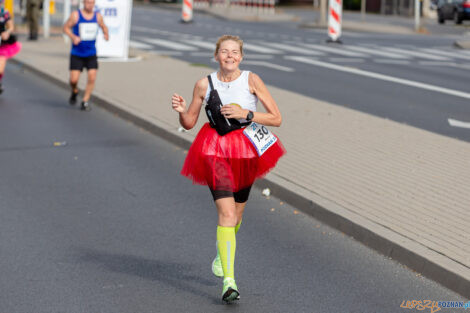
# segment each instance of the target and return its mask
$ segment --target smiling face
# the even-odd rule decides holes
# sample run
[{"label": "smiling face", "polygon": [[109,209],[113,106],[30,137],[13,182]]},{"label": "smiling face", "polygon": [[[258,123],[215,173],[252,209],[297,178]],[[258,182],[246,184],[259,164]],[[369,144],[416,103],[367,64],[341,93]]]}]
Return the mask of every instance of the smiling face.
[{"label": "smiling face", "polygon": [[240,45],[236,41],[232,40],[226,40],[221,42],[218,50],[215,56],[215,60],[219,63],[220,67],[223,71],[232,72],[237,70],[242,59],[242,53]]}]

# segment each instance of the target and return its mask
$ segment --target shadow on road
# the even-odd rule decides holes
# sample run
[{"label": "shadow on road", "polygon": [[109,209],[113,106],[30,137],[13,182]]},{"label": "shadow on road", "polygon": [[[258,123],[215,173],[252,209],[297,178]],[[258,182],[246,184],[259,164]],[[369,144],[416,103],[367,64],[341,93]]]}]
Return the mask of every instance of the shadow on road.
[{"label": "shadow on road", "polygon": [[204,291],[205,288],[199,288],[198,286],[203,286],[212,287],[217,285],[216,281],[209,280],[193,274],[194,270],[192,265],[168,261],[164,261],[153,259],[147,259],[130,255],[106,253],[89,249],[80,249],[80,260],[89,263],[94,263],[103,268],[109,271],[140,277],[147,280],[158,281],[165,285],[193,294],[199,297],[205,297],[216,303],[220,303],[220,299],[213,294]]}]

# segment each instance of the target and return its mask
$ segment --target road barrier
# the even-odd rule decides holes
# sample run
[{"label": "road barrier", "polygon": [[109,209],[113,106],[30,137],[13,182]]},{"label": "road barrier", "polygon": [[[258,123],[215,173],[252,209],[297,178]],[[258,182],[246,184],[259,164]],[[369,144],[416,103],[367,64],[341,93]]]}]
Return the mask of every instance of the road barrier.
[{"label": "road barrier", "polygon": [[339,38],[341,35],[342,12],[342,0],[329,0],[329,4],[328,27],[328,36],[330,37],[329,41],[332,42],[340,42]]},{"label": "road barrier", "polygon": [[183,0],[182,9],[182,21],[187,23],[192,21],[193,15],[193,0]]}]

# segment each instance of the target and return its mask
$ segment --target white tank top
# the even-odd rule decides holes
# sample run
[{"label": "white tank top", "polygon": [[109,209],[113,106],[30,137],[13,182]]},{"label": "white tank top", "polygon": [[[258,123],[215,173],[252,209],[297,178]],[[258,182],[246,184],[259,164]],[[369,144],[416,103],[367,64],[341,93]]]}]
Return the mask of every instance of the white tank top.
[{"label": "white tank top", "polygon": [[[256,111],[258,99],[256,95],[252,94],[249,87],[248,79],[250,71],[242,71],[241,75],[238,78],[231,82],[224,82],[220,81],[217,77],[217,72],[213,72],[211,76],[214,87],[218,92],[218,93],[223,105],[233,103],[239,104],[242,108],[247,110]],[[210,85],[209,85],[206,92],[205,101],[207,101],[209,97],[210,89]]]}]

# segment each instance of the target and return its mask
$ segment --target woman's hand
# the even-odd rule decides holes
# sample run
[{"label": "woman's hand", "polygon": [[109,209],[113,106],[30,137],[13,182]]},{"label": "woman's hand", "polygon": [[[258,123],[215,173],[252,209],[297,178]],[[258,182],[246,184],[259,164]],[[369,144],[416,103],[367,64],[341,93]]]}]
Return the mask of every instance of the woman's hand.
[{"label": "woman's hand", "polygon": [[245,119],[247,116],[249,111],[241,108],[239,105],[235,104],[226,104],[228,105],[224,105],[221,109],[221,113],[227,118],[241,119]]},{"label": "woman's hand", "polygon": [[182,97],[175,93],[172,97],[172,108],[176,111],[180,113],[184,113],[186,110],[186,102],[183,97]]},{"label": "woman's hand", "polygon": [[1,37],[2,41],[6,41],[8,40],[10,36],[10,32],[9,31],[5,31],[1,33]]}]

